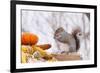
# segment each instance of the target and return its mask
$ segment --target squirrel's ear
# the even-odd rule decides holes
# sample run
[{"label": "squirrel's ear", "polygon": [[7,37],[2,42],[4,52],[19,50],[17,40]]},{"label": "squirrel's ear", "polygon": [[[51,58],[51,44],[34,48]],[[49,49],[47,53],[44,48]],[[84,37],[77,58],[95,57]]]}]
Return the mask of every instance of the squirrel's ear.
[{"label": "squirrel's ear", "polygon": [[61,31],[63,31],[65,30],[61,27],[60,27],[56,29],[55,33],[57,33]]},{"label": "squirrel's ear", "polygon": [[57,29],[64,30],[64,28],[62,27],[60,27]]}]

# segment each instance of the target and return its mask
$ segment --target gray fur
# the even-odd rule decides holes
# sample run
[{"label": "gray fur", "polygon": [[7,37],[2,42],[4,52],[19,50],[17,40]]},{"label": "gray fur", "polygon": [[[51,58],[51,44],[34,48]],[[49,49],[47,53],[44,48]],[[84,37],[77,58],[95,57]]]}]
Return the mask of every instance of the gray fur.
[{"label": "gray fur", "polygon": [[69,46],[69,52],[76,52],[76,42],[74,36],[68,33],[61,27],[59,28],[55,31],[54,38],[60,42],[66,44],[70,45]]}]

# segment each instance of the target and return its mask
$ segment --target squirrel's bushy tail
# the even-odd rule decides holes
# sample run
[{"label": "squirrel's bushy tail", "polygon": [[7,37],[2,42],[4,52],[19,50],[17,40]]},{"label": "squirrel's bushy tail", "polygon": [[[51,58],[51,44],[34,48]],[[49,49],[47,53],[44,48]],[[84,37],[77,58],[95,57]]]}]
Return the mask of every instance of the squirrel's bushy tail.
[{"label": "squirrel's bushy tail", "polygon": [[76,49],[77,51],[80,47],[80,43],[79,40],[76,35],[77,35],[77,33],[81,32],[81,30],[78,26],[78,28],[73,29],[72,34],[74,36],[76,43]]}]

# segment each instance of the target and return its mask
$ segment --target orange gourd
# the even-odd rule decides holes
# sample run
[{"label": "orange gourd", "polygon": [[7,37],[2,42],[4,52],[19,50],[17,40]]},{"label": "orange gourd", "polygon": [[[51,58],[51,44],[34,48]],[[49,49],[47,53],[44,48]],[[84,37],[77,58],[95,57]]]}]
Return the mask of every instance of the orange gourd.
[{"label": "orange gourd", "polygon": [[24,32],[21,37],[21,44],[24,45],[35,45],[38,41],[38,36],[34,34],[26,32]]}]

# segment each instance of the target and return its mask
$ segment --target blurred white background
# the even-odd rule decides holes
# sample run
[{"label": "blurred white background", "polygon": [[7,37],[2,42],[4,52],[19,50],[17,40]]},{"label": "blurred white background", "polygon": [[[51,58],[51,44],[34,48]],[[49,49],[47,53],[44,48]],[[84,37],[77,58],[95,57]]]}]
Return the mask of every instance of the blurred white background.
[{"label": "blurred white background", "polygon": [[[0,73],[10,73],[10,0],[1,0],[0,3]],[[97,26],[98,30],[98,37],[100,37],[99,30],[100,32],[99,26],[100,28],[100,19],[99,21],[100,17],[99,18],[100,14],[100,4],[99,0],[31,0],[33,1],[50,2],[65,3],[80,4],[98,5],[98,28]],[[99,54],[100,48],[99,50],[100,46],[99,44],[100,42],[100,38],[98,38],[98,67],[96,68],[92,68],[78,69],[65,70],[61,70],[55,71],[57,70],[53,71],[49,71],[35,72],[33,73],[48,73],[46,72],[50,73],[54,73],[57,72],[62,73],[60,72],[67,73],[75,73],[73,72],[77,73],[81,73],[79,72],[84,73],[99,73],[100,71],[100,56],[99,58],[100,52]]]}]

